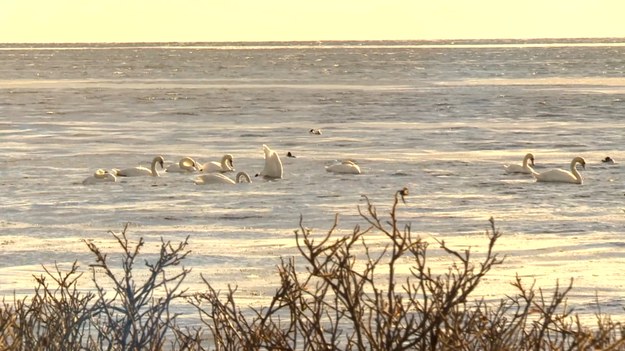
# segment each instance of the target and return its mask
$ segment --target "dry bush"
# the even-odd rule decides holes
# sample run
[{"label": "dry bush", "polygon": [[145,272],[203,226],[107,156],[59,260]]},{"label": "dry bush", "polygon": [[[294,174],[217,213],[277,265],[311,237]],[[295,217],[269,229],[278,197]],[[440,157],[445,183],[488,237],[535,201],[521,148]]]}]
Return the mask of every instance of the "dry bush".
[{"label": "dry bush", "polygon": [[[281,282],[267,307],[255,309],[237,306],[235,287],[219,292],[203,277],[207,291],[188,294],[181,286],[190,270],[180,266],[189,252],[187,239],[175,245],[161,240],[160,252],[155,260],[139,265],[143,238],[133,244],[128,238],[126,225],[120,234],[112,233],[122,251],[111,259],[92,242],[85,242],[96,261],[89,268],[95,289],[85,292],[77,287],[82,274],[75,261],[65,273],[58,265],[35,278],[37,284],[32,297],[7,301],[6,296],[0,305],[0,350],[325,350],[624,350],[625,344],[623,325],[598,311],[596,327],[585,326],[566,304],[566,297],[572,288],[572,281],[564,287],[557,285],[553,292],[546,292],[517,278],[512,283],[518,293],[493,304],[471,296],[484,276],[503,261],[493,250],[501,235],[491,218],[484,253],[476,256],[468,250],[456,251],[441,240],[433,250],[421,237],[412,234],[410,224],[400,224],[397,213],[408,192],[404,189],[397,192],[388,215],[380,215],[368,198],[359,213],[366,227],[355,226],[347,235],[338,234],[338,215],[327,233],[318,235],[305,227],[302,219],[295,235],[299,256],[280,260],[278,270]],[[170,305],[177,300],[187,301],[197,308],[203,326],[193,328],[180,326]],[[432,250],[449,259],[447,268],[442,271],[429,262]],[[385,245],[379,246],[379,238],[384,238]]]},{"label": "dry bush", "polygon": [[[581,325],[566,306],[566,294],[572,289],[557,287],[550,297],[545,297],[542,290],[524,286],[519,278],[512,284],[518,289],[518,296],[503,298],[499,304],[491,306],[482,299],[468,299],[483,277],[495,266],[504,262],[493,250],[501,235],[491,218],[485,255],[475,260],[469,250],[458,251],[439,241],[439,248],[451,261],[445,273],[435,273],[428,261],[428,243],[412,233],[409,223],[402,225],[397,218],[397,209],[408,195],[407,188],[395,193],[393,205],[387,217],[379,215],[375,206],[366,198],[366,205],[358,212],[367,225],[364,229],[357,225],[349,235],[337,235],[338,216],[326,234],[315,235],[300,222],[300,229],[294,233],[304,269],[298,268],[296,259],[283,259],[278,266],[281,284],[267,307],[252,310],[242,309],[236,304],[234,287],[223,293],[218,291],[205,279],[207,292],[195,294],[192,302],[198,309],[205,325],[212,331],[216,350],[455,350],[542,350],[615,349],[623,346],[621,325],[598,317],[599,327],[595,332]],[[388,243],[381,251],[368,243],[367,238],[383,235]],[[409,274],[398,274],[408,260],[411,268]]]},{"label": "dry bush", "polygon": [[77,288],[77,282],[82,274],[78,272],[78,266],[75,261],[69,271],[63,274],[56,264],[53,272],[44,267],[46,274],[34,278],[38,284],[35,288],[34,295],[29,302],[26,298],[14,301],[12,305],[3,300],[3,305],[0,309],[0,350],[80,350],[80,345],[88,343],[86,331],[89,327],[89,322],[95,313],[93,301],[96,296],[92,293],[81,293]]},{"label": "dry bush", "polygon": [[[14,299],[13,305],[4,301],[0,309],[0,350],[22,350],[26,351],[45,350],[159,350],[168,347],[173,350],[195,349],[199,339],[188,331],[181,333],[175,322],[177,315],[170,312],[170,305],[174,300],[181,299],[184,295],[181,285],[189,270],[184,268],[170,276],[167,272],[182,262],[188,253],[186,240],[175,246],[162,240],[158,258],[153,262],[144,261],[144,267],[136,267],[140,251],[144,244],[142,237],[135,245],[128,240],[127,225],[120,234],[111,233],[121,248],[119,270],[94,243],[85,241],[96,262],[90,266],[95,289],[91,292],[83,292],[76,287],[81,276],[76,261],[65,274],[57,265],[54,270],[44,269],[46,274],[35,278],[37,284],[32,298]],[[134,275],[143,271],[148,271],[144,280],[138,280]]]},{"label": "dry bush", "polygon": [[[98,349],[129,350],[160,350],[165,346],[167,333],[174,327],[177,314],[170,314],[170,306],[173,301],[184,297],[185,290],[180,288],[189,270],[184,268],[171,276],[165,274],[168,268],[179,265],[189,253],[186,249],[188,237],[176,246],[162,240],[158,259],[152,263],[145,261],[146,277],[141,283],[134,276],[137,272],[136,265],[140,251],[144,244],[143,237],[135,244],[130,243],[126,235],[127,225],[120,235],[112,233],[122,250],[121,274],[115,272],[104,253],[93,242],[86,242],[89,249],[95,256],[97,262],[92,265],[93,281],[96,287],[97,295],[95,307],[98,312],[92,326],[97,330],[95,341]],[[102,280],[108,280],[109,289],[101,284]],[[101,273],[100,279],[97,273]]]}]

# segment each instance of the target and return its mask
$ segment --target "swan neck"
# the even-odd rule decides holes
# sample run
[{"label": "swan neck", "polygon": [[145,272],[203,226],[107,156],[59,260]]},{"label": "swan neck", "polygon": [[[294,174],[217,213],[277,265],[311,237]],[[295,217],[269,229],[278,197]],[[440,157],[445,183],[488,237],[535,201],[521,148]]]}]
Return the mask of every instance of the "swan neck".
[{"label": "swan neck", "polygon": [[573,160],[571,163],[570,168],[571,166],[571,172],[579,183],[581,183],[581,175],[577,169],[576,166],[579,162],[578,160]]},{"label": "swan neck", "polygon": [[221,162],[221,166],[222,170],[230,170],[231,168],[229,164],[229,157],[226,155],[222,157]]},{"label": "swan neck", "polygon": [[154,158],[151,164],[151,170],[152,176],[158,176],[158,172],[156,168],[156,165],[158,161],[158,158]]}]

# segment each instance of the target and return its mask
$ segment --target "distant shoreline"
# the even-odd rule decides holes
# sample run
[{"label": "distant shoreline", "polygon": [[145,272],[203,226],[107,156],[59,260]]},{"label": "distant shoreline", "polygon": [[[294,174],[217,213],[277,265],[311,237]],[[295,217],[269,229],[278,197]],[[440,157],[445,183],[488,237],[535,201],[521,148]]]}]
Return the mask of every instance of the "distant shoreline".
[{"label": "distant shoreline", "polygon": [[539,47],[580,46],[584,47],[601,46],[625,46],[625,38],[538,38],[536,39],[489,39],[427,40],[402,40],[342,41],[266,41],[250,42],[246,41],[238,42],[103,42],[83,43],[79,42],[69,43],[0,43],[0,50],[21,49],[104,49],[116,48],[120,49],[155,48],[160,49],[164,48],[175,49],[272,49],[295,48],[319,48],[323,49],[352,48],[386,48],[390,47],[405,48],[460,48],[499,47]]}]

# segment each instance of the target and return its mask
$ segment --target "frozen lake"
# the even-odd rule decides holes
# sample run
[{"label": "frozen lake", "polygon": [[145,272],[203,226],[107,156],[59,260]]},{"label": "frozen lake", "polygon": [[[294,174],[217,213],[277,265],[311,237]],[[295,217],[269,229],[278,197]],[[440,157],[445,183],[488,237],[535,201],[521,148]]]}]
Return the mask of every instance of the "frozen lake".
[{"label": "frozen lake", "polygon": [[[495,250],[507,256],[506,262],[492,271],[477,294],[494,300],[514,292],[509,284],[517,274],[547,289],[575,278],[569,302],[581,315],[593,316],[597,299],[605,312],[623,314],[625,277],[620,273],[625,263],[623,170],[625,123],[625,48],[619,43],[583,45],[479,45],[469,42],[462,46],[415,43],[364,43],[247,45],[215,45],[0,47],[0,289],[4,296],[29,294],[43,266],[78,261],[85,270],[92,260],[82,239],[91,240],[108,249],[117,249],[108,231],[119,231],[129,222],[131,236],[148,240],[147,252],[156,250],[161,238],[177,242],[189,235],[191,253],[185,265],[193,269],[186,286],[201,290],[200,272],[219,285],[236,284],[242,297],[259,304],[275,290],[279,258],[297,255],[293,232],[302,214],[306,225],[322,232],[329,229],[335,213],[341,213],[340,229],[346,232],[361,221],[356,210],[366,194],[381,210],[388,209],[395,191],[408,186],[410,195],[399,213],[415,232],[428,239],[439,238],[459,248],[486,246],[484,235],[491,215],[504,235]],[[216,161],[224,154],[233,154],[235,170],[254,174],[263,169],[263,143],[281,154],[285,179],[232,186],[196,186],[193,175],[163,174],[157,178],[125,178],[116,183],[85,186],[80,182],[96,170],[148,165],[154,156],[162,155],[168,165],[187,155],[201,162]],[[537,172],[555,167],[566,169],[574,156],[585,157],[584,185],[535,183],[531,176],[505,174],[503,164],[520,163],[526,152],[535,154]],[[363,175],[335,175],[324,171],[326,166],[343,158],[358,161]],[[613,166],[600,162],[606,155],[618,160]],[[321,136],[308,133],[311,127],[323,130]],[[285,157],[291,151],[297,158]]]}]

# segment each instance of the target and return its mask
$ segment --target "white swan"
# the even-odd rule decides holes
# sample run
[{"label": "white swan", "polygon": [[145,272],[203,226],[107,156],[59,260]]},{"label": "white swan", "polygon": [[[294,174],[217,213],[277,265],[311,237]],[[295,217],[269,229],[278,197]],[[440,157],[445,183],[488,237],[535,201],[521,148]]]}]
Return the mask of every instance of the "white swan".
[{"label": "white swan", "polygon": [[357,164],[352,161],[347,160],[345,161],[340,162],[342,163],[331,165],[326,167],[326,171],[335,173],[352,174],[361,174],[361,172],[360,168]]},{"label": "white swan", "polygon": [[267,145],[263,144],[263,148],[265,161],[264,169],[256,176],[262,176],[266,178],[283,178],[283,167],[282,163],[278,154],[270,149]]},{"label": "white swan", "polygon": [[214,173],[199,175],[195,180],[195,184],[199,185],[212,184],[235,184],[247,182],[248,183],[252,183],[250,176],[245,172],[239,172],[236,176],[234,181],[221,173]]},{"label": "white swan", "polygon": [[118,170],[120,169],[113,169],[116,176],[128,177],[143,176],[152,176],[156,177],[160,175],[156,169],[156,164],[159,164],[161,167],[161,169],[164,168],[164,160],[162,156],[156,156],[153,160],[151,164],[151,168],[150,169],[141,166]]},{"label": "white swan", "polygon": [[581,157],[574,157],[570,164],[570,172],[565,170],[559,169],[554,169],[539,173],[535,173],[533,174],[537,182],[560,182],[567,183],[582,184],[583,180],[580,173],[576,170],[576,165],[579,164],[585,169],[585,160]]},{"label": "white swan", "polygon": [[171,173],[188,173],[195,172],[200,170],[200,168],[196,161],[189,157],[183,157],[177,164],[173,164],[167,167],[166,172]]},{"label": "white swan", "polygon": [[107,182],[116,182],[116,176],[111,173],[110,173],[103,169],[99,169],[94,172],[94,174],[84,179],[82,182],[83,185],[90,185]]},{"label": "white swan", "polygon": [[206,173],[219,172],[230,172],[235,170],[233,164],[233,156],[230,154],[225,154],[221,159],[220,163],[215,161],[204,163],[201,168],[202,172]]},{"label": "white swan", "polygon": [[[508,165],[504,165],[505,172],[508,173],[517,173],[532,174],[535,172],[532,167],[534,166],[534,155],[531,153],[527,153],[524,158],[523,161],[522,165],[514,164]],[[531,161],[531,165],[530,167],[530,163]]]}]

